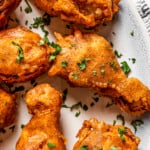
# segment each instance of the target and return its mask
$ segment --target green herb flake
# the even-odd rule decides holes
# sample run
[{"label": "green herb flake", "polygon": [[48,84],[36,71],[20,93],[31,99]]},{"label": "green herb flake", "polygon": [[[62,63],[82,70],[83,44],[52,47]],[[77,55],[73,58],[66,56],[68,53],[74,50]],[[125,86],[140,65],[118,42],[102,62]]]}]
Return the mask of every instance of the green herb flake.
[{"label": "green herb flake", "polygon": [[134,36],[134,31],[133,29],[130,33],[131,36]]},{"label": "green herb flake", "polygon": [[119,136],[124,143],[126,140],[124,134],[126,131],[126,129],[124,128],[118,128],[118,129]]},{"label": "green herb flake", "polygon": [[31,13],[32,11],[32,9],[28,1],[29,0],[25,0],[27,7],[25,9],[26,14],[27,13]]},{"label": "green herb flake", "polygon": [[128,75],[131,71],[131,70],[127,62],[126,61],[122,61],[124,62],[121,62],[121,67],[125,74]]},{"label": "green herb flake", "polygon": [[61,61],[61,66],[65,68],[67,67],[68,63],[67,61],[63,61],[62,63]]},{"label": "green herb flake", "polygon": [[95,71],[92,71],[93,76],[97,76],[97,71],[93,70]]},{"label": "green herb flake", "polygon": [[49,14],[45,13],[42,17],[38,17],[34,18],[33,19],[34,22],[32,23],[30,27],[33,28],[38,28],[39,26],[42,27],[46,25],[50,25],[51,20],[51,16]]},{"label": "green herb flake", "polygon": [[22,6],[20,6],[20,10],[22,13]]},{"label": "green herb flake", "polygon": [[85,145],[81,147],[80,146],[79,150],[88,150],[88,146],[86,145]]},{"label": "green herb flake", "polygon": [[62,96],[63,104],[65,102],[67,97],[68,91],[67,87],[66,89],[63,90],[63,94]]},{"label": "green herb flake", "polygon": [[84,111],[87,111],[88,109],[88,107],[85,103],[82,108],[83,108]]},{"label": "green herb flake", "polygon": [[26,126],[24,124],[21,124],[21,129],[22,129]]},{"label": "green herb flake", "polygon": [[25,23],[26,27],[28,24],[28,20],[26,20]]},{"label": "green herb flake", "polygon": [[116,57],[119,58],[121,58],[123,55],[116,50],[114,52]]},{"label": "green herb flake", "polygon": [[73,104],[70,108],[70,110],[73,111],[73,110],[79,108],[77,107],[82,107],[82,103],[81,102],[77,102],[79,103]]},{"label": "green herb flake", "polygon": [[78,116],[82,113],[79,111],[75,113],[75,117],[80,117]]},{"label": "green herb flake", "polygon": [[54,48],[55,48],[55,52],[51,53],[50,53],[49,57],[49,61],[54,61],[55,60],[57,55],[62,51],[62,48],[57,44],[53,42],[50,43],[49,41],[48,45]]},{"label": "green herb flake", "polygon": [[79,73],[74,73],[76,74],[72,74],[72,76],[76,81],[79,77]]},{"label": "green herb flake", "polygon": [[103,69],[101,69],[101,74],[104,75],[105,74],[105,70]]},{"label": "green herb flake", "polygon": [[122,114],[118,114],[117,116],[117,120],[121,120],[122,121],[122,125],[125,125],[125,120],[123,115]]},{"label": "green herb flake", "polygon": [[77,64],[80,69],[81,71],[82,69],[82,71],[86,69],[87,65],[86,62],[92,60],[89,58],[82,58],[80,62],[77,63]]},{"label": "green herb flake", "polygon": [[12,40],[12,44],[18,48],[18,55],[16,59],[16,62],[19,63],[24,59],[24,55],[22,47],[17,43],[13,41]]},{"label": "green herb flake", "polygon": [[117,125],[116,124],[116,120],[113,120],[113,126]]},{"label": "green herb flake", "polygon": [[129,61],[132,61],[133,64],[135,64],[136,60],[135,58],[129,58]]},{"label": "green herb flake", "polygon": [[131,124],[133,127],[136,134],[137,131],[137,126],[140,126],[144,124],[145,123],[141,120],[137,119],[136,120],[132,120]]},{"label": "green herb flake", "polygon": [[112,102],[108,102],[105,107],[107,108],[112,106],[114,103]]},{"label": "green herb flake", "polygon": [[10,129],[13,133],[14,131],[16,126],[14,125],[10,127],[9,126],[9,131]]},{"label": "green herb flake", "polygon": [[76,44],[71,44],[71,48],[72,47],[76,48]]},{"label": "green herb flake", "polygon": [[115,64],[115,62],[110,62],[109,65],[110,63],[110,67],[112,67],[115,71],[117,68]]},{"label": "green herb flake", "polygon": [[48,148],[50,148],[51,149],[56,147],[57,146],[53,143],[48,142],[47,144]]},{"label": "green herb flake", "polygon": [[111,146],[110,150],[118,150],[118,148],[114,146]]}]

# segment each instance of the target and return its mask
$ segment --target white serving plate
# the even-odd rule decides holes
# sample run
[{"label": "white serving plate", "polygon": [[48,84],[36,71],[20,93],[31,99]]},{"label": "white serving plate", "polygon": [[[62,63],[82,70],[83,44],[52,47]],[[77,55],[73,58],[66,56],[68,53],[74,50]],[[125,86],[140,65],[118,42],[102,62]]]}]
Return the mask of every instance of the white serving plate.
[{"label": "white serving plate", "polygon": [[[130,66],[132,71],[128,77],[137,77],[150,88],[150,38],[145,27],[143,22],[139,15],[133,2],[129,0],[122,0],[120,3],[120,10],[113,21],[106,26],[96,27],[95,31],[100,34],[113,43],[114,49],[123,54],[123,57],[118,61],[120,62],[126,60]],[[100,98],[99,102],[95,102],[92,98],[95,91],[90,89],[80,88],[73,88],[69,86],[66,82],[58,77],[50,78],[45,74],[35,80],[38,83],[49,83],[61,91],[67,88],[68,90],[66,104],[71,105],[81,101],[90,108],[86,111],[82,110],[79,108],[71,112],[68,108],[61,108],[61,115],[60,122],[62,131],[64,135],[68,141],[66,146],[68,150],[72,150],[73,146],[77,139],[75,137],[82,124],[83,121],[92,117],[95,117],[99,120],[103,120],[108,123],[112,124],[113,120],[117,120],[117,125],[122,123],[116,119],[117,114],[122,114],[125,118],[125,125],[131,128],[134,133],[133,127],[130,124],[132,120],[137,118],[130,115],[120,111],[117,106],[112,106],[108,108],[105,107],[110,100],[107,98]],[[21,85],[25,86],[25,90],[21,92],[18,92],[18,108],[17,119],[14,125],[15,125],[14,132],[13,132],[8,128],[5,134],[0,133],[0,140],[4,140],[0,144],[0,150],[15,150],[15,146],[21,132],[21,125],[27,123],[31,117],[28,113],[24,100],[23,96],[26,90],[34,87],[28,82],[26,83],[16,84],[15,86]],[[139,146],[139,150],[150,150],[150,132],[149,128],[150,124],[150,113],[146,113],[137,119],[144,120],[144,125],[140,126],[137,131],[136,135],[141,138],[141,142]],[[28,27],[33,22],[33,18],[38,16],[42,16],[43,13],[41,12],[30,1],[33,11],[33,12],[27,15],[24,11],[25,6],[26,8],[26,4],[23,0],[20,5],[22,8],[22,13],[19,6],[12,16],[18,18],[21,25],[26,26],[24,21],[28,20]],[[52,18],[50,26],[46,28],[49,32],[49,38],[51,41],[55,40],[53,34],[54,30],[61,33],[68,33],[69,29],[66,28],[66,24],[58,18]],[[32,30],[43,36],[40,28]],[[128,58],[136,58],[136,62],[134,65]],[[81,111],[81,114],[77,117],[75,117],[75,112]],[[94,102],[95,106],[90,107],[91,102]],[[134,31],[134,36],[130,36],[132,31]],[[15,26],[13,22],[10,22],[11,26]]]}]

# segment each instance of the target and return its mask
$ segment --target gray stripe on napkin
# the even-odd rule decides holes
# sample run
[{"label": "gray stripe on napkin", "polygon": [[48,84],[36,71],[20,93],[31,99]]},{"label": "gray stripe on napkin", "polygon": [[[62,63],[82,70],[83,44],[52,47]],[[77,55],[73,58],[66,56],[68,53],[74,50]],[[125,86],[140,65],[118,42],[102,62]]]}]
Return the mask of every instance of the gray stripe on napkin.
[{"label": "gray stripe on napkin", "polygon": [[137,0],[137,8],[138,12],[140,15],[143,21],[144,22],[150,36],[150,8],[148,4],[145,0]]}]

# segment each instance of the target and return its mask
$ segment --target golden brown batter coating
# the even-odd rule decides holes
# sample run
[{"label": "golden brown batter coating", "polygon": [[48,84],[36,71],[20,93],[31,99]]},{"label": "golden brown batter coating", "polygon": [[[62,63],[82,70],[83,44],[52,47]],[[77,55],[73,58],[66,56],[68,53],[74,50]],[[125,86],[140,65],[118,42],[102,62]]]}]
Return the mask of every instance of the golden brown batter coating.
[{"label": "golden brown batter coating", "polygon": [[59,128],[59,124],[60,110],[62,101],[60,92],[59,92],[53,88],[48,84],[41,84],[32,89],[28,91],[25,98],[29,113],[33,114],[33,116],[28,124],[24,127],[22,131],[21,136],[16,146],[16,150],[47,150],[51,149],[56,150],[65,150],[65,143],[64,145],[65,140]]},{"label": "golden brown batter coating", "polygon": [[16,106],[15,95],[7,93],[7,92],[1,89],[0,90],[0,129],[6,127],[10,125],[14,122],[16,114]]},{"label": "golden brown batter coating", "polygon": [[37,34],[23,27],[18,27],[16,28],[4,30],[0,32],[0,82],[3,81],[7,83],[21,82],[33,79],[37,77],[47,70],[49,67],[49,62],[47,58],[47,52],[48,46],[40,46],[39,42],[40,44],[41,37]]},{"label": "golden brown batter coating", "polygon": [[94,118],[92,118],[89,120],[84,121],[82,128],[79,131],[77,135],[77,136],[79,139],[74,146],[74,149],[72,150],[78,150],[82,147],[86,147],[86,149],[84,150],[138,150],[138,145],[140,141],[140,139],[133,134],[129,128],[119,125],[115,125],[115,126],[107,124],[102,121],[98,122],[99,121]]},{"label": "golden brown batter coating", "polygon": [[7,23],[9,14],[14,11],[21,1],[22,0],[0,0],[0,28],[1,28],[5,27],[6,23]]},{"label": "golden brown batter coating", "polygon": [[96,25],[104,23],[109,21],[112,20],[112,19],[114,15],[119,9],[118,4],[120,0],[35,0],[35,2],[36,6],[45,11],[49,14],[54,16],[58,16],[62,19],[66,21],[72,22],[85,25],[87,28],[96,26]]},{"label": "golden brown batter coating", "polygon": [[55,33],[57,45],[58,43],[62,47],[62,51],[57,57],[53,64],[48,73],[50,77],[51,76],[58,75],[66,79],[75,86],[84,87],[91,87],[95,89],[103,95],[112,97],[114,100],[114,102],[120,105],[122,109],[133,114],[140,114],[146,111],[150,110],[150,90],[142,83],[138,79],[134,78],[127,78],[120,66],[115,56],[111,46],[104,38],[96,34],[86,33],[88,34],[82,34],[80,31],[76,30],[73,35],[71,35],[64,37],[60,33]]}]

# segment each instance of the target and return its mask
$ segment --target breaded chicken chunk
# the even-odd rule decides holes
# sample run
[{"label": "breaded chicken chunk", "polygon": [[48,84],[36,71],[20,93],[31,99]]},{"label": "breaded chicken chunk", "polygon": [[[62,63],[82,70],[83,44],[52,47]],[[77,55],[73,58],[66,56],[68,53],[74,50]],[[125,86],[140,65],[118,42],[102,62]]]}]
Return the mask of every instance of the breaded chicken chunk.
[{"label": "breaded chicken chunk", "polygon": [[10,125],[14,122],[16,114],[16,103],[15,99],[17,97],[13,94],[10,94],[5,91],[2,89],[0,89],[0,129],[4,128]]},{"label": "breaded chicken chunk", "polygon": [[77,142],[75,144],[73,150],[78,150],[82,149],[87,150],[138,150],[138,145],[140,141],[140,139],[133,134],[130,129],[121,125],[111,125],[107,124],[102,121],[98,122],[99,121],[94,118],[92,118],[89,120],[84,121],[82,128],[79,131],[77,135],[78,139],[79,138]]},{"label": "breaded chicken chunk", "polygon": [[18,27],[10,29],[4,30],[0,32],[0,82],[5,81],[3,82],[10,83],[21,82],[33,79],[48,70],[49,66],[49,62],[47,58],[47,54],[48,46],[42,46],[39,44],[41,39],[41,37],[37,34],[29,30],[24,27]]},{"label": "breaded chicken chunk", "polygon": [[5,27],[6,23],[7,23],[9,14],[14,11],[21,1],[22,0],[0,0],[0,29]]},{"label": "breaded chicken chunk", "polygon": [[[55,33],[56,39],[56,43],[60,45],[62,49],[61,53],[57,57],[49,71],[48,74],[50,77],[58,75],[69,81],[72,85],[80,87],[87,87],[96,89],[101,95],[108,96],[114,99],[114,102],[120,106],[124,110],[132,114],[137,115],[150,110],[150,92],[149,88],[145,86],[142,82],[135,78],[127,78],[125,74],[119,64],[117,60],[110,44],[102,37],[96,34],[88,33],[82,33],[78,30],[75,30],[74,34],[63,37],[60,33]],[[50,55],[54,55],[52,51]]]},{"label": "breaded chicken chunk", "polygon": [[120,0],[35,0],[35,3],[37,7],[43,10],[49,14],[54,16],[58,16],[62,19],[66,21],[73,22],[79,24],[83,24],[85,27],[90,28],[88,27],[93,27],[99,24],[105,23],[111,20],[116,12],[119,10],[118,4]]},{"label": "breaded chicken chunk", "polygon": [[65,140],[59,128],[59,124],[60,110],[62,101],[60,92],[59,92],[53,88],[48,84],[41,84],[32,89],[28,91],[25,98],[29,113],[31,113],[33,116],[28,124],[24,127],[22,131],[21,136],[16,146],[16,150],[51,150],[49,149],[58,150],[65,150],[65,143],[64,145]]}]

